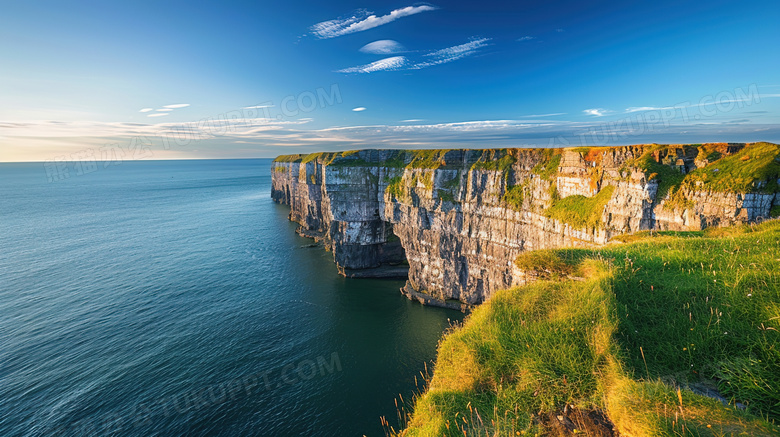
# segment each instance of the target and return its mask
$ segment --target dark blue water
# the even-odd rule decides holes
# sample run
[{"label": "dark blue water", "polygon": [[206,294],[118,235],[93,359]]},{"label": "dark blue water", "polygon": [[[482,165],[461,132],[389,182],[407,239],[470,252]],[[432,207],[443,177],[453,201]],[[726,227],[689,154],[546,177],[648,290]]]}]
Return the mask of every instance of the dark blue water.
[{"label": "dark blue water", "polygon": [[50,183],[43,164],[0,164],[0,436],[79,435],[173,436],[382,435],[379,416],[396,417],[395,397],[400,393],[409,399],[424,362],[434,358],[437,341],[450,319],[460,319],[459,313],[413,304],[399,294],[400,281],[350,280],[338,276],[330,255],[321,249],[300,247],[312,242],[294,234],[295,225],[287,220],[288,209],[270,201],[270,160],[128,162]]}]

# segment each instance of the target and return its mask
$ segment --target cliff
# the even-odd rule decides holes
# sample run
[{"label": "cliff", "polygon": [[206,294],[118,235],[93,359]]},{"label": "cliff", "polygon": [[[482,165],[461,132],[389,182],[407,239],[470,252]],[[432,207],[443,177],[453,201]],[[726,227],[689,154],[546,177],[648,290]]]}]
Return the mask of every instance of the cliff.
[{"label": "cliff", "polygon": [[780,214],[778,183],[780,176],[780,146],[771,143],[659,145],[570,149],[400,150],[372,150],[280,156],[272,164],[272,198],[291,207],[290,219],[301,224],[299,233],[318,239],[332,252],[341,273],[347,276],[409,276],[405,294],[426,303],[463,308],[483,302],[496,291],[528,282],[533,277],[514,262],[518,255],[527,250],[600,246],[617,236],[642,230],[693,230],[757,221]]}]

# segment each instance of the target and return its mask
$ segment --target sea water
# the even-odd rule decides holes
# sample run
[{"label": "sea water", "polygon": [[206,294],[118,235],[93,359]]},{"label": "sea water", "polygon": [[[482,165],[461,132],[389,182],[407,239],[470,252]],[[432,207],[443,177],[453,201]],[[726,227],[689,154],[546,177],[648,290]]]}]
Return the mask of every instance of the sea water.
[{"label": "sea water", "polygon": [[0,164],[0,436],[97,435],[158,436],[260,436],[313,435],[336,436],[384,435],[379,416],[384,416],[398,429],[396,399],[410,400],[427,362],[429,367],[441,334],[461,313],[411,303],[399,293],[402,281],[343,278],[338,275],[331,254],[294,233],[297,225],[287,220],[289,208],[270,201],[270,159],[99,163],[88,171],[70,171],[55,178],[43,163]]}]

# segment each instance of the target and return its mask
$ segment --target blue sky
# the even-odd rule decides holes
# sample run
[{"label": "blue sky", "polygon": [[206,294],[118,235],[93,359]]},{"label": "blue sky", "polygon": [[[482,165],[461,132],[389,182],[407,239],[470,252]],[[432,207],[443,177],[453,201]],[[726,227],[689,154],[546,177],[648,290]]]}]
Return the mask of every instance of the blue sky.
[{"label": "blue sky", "polygon": [[132,159],[142,147],[144,159],[270,157],[280,154],[363,148],[497,147],[611,145],[651,142],[780,141],[780,5],[772,1],[626,1],[406,2],[337,1],[325,2],[281,2],[47,1],[7,2],[0,20],[0,161],[39,161],[103,155],[108,147]]}]

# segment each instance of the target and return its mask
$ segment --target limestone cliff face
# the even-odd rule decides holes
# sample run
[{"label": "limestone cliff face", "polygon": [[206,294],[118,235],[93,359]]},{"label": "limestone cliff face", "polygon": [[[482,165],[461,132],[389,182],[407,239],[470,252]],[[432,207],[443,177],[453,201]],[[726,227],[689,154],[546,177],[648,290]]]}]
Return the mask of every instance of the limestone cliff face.
[{"label": "limestone cliff face", "polygon": [[692,230],[755,221],[780,209],[780,196],[777,191],[780,163],[778,146],[766,143],[680,146],[653,145],[583,149],[520,149],[415,151],[377,150],[280,157],[272,165],[273,200],[291,206],[290,219],[302,224],[298,232],[323,241],[343,274],[350,276],[400,276],[408,274],[407,294],[424,302],[461,308],[484,302],[494,291],[523,283],[526,278],[513,262],[523,250],[600,245],[617,235],[644,230]]}]

